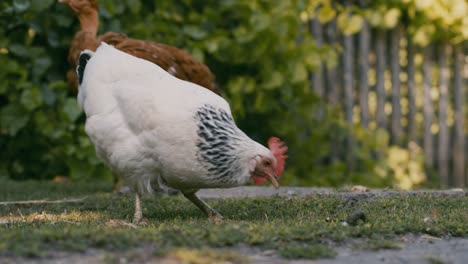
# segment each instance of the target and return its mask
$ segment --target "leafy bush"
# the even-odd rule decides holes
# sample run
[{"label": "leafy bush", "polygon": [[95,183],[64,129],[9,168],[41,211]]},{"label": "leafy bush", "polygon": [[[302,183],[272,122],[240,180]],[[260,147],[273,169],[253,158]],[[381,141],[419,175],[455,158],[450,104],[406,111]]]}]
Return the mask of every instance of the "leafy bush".
[{"label": "leafy bush", "polygon": [[[381,140],[381,133],[374,133],[345,124],[338,110],[327,106],[314,95],[309,84],[309,73],[323,60],[330,64],[336,63],[338,53],[335,47],[325,46],[318,48],[306,30],[306,23],[301,15],[307,7],[304,1],[235,0],[151,1],[130,0],[122,1],[100,0],[101,31],[122,31],[132,37],[157,41],[183,48],[209,65],[214,72],[240,127],[256,140],[264,143],[271,134],[284,139],[290,147],[285,183],[293,184],[340,185],[353,182],[382,187],[393,182],[392,168],[386,164],[388,141]],[[96,158],[93,147],[83,131],[84,118],[77,106],[72,90],[65,84],[66,59],[70,41],[78,27],[77,19],[66,7],[51,0],[36,1],[28,0],[14,0],[0,3],[0,57],[3,62],[0,66],[0,176],[21,179],[27,178],[46,179],[58,175],[69,175],[74,179],[109,178],[110,174]],[[350,151],[343,147],[350,137],[354,139],[355,147]],[[384,172],[376,176],[378,169]]]}]

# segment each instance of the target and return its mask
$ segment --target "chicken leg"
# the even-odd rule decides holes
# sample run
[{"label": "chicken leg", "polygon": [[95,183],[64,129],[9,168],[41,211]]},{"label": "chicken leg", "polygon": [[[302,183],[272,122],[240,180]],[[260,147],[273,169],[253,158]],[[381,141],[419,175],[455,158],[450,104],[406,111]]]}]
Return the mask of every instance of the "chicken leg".
[{"label": "chicken leg", "polygon": [[138,193],[135,193],[135,211],[134,213],[133,224],[140,224],[142,221],[142,213],[141,202],[140,197]]},{"label": "chicken leg", "polygon": [[183,192],[183,195],[194,204],[208,216],[209,220],[215,223],[216,224],[222,223],[223,222],[223,218],[217,211],[212,208],[206,203],[196,196],[195,192],[191,192],[187,193]]}]

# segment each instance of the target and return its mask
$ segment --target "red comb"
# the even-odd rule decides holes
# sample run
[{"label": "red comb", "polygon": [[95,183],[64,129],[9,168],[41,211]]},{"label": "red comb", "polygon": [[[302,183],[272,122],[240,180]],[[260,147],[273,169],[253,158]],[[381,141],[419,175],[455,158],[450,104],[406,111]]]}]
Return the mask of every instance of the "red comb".
[{"label": "red comb", "polygon": [[[276,160],[276,174],[279,178],[281,176],[284,170],[285,162],[286,158],[288,157],[284,154],[287,152],[288,148],[280,139],[275,137],[272,137],[268,139],[268,147],[274,156]],[[260,185],[264,184],[267,180],[266,178],[262,177],[258,177],[254,176],[253,179],[255,185]]]},{"label": "red comb", "polygon": [[273,137],[272,137],[268,139],[268,146],[275,158],[277,163],[276,166],[276,173],[278,177],[280,177],[284,171],[285,161],[287,157],[289,156],[285,155],[288,149],[284,142],[282,142],[279,138]]}]

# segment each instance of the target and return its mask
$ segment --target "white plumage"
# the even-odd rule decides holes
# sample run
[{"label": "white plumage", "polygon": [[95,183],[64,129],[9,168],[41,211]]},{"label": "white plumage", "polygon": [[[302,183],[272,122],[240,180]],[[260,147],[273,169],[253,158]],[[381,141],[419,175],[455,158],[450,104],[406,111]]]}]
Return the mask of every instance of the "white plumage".
[{"label": "white plumage", "polygon": [[78,100],[86,115],[86,132],[95,146],[98,155],[114,173],[123,177],[137,194],[135,221],[141,221],[141,213],[138,194],[151,192],[151,186],[161,176],[161,181],[173,188],[181,190],[183,194],[211,217],[221,217],[217,213],[196,197],[195,192],[201,188],[231,187],[245,184],[255,176],[263,177],[275,182],[276,159],[270,150],[252,140],[235,126],[228,103],[222,98],[214,93],[195,84],[175,78],[157,65],[124,53],[103,42],[94,54],[88,50],[81,54],[77,72],[81,81],[79,89]]}]

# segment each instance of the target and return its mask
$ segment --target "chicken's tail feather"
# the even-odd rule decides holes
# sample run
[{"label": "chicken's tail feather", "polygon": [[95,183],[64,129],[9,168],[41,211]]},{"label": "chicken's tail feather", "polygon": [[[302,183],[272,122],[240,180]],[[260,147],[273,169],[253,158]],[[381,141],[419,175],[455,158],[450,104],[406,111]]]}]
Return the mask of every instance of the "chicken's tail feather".
[{"label": "chicken's tail feather", "polygon": [[78,78],[79,84],[80,85],[82,84],[84,73],[88,60],[93,56],[94,52],[89,50],[85,50],[81,52],[78,61],[78,65],[76,70]]}]

